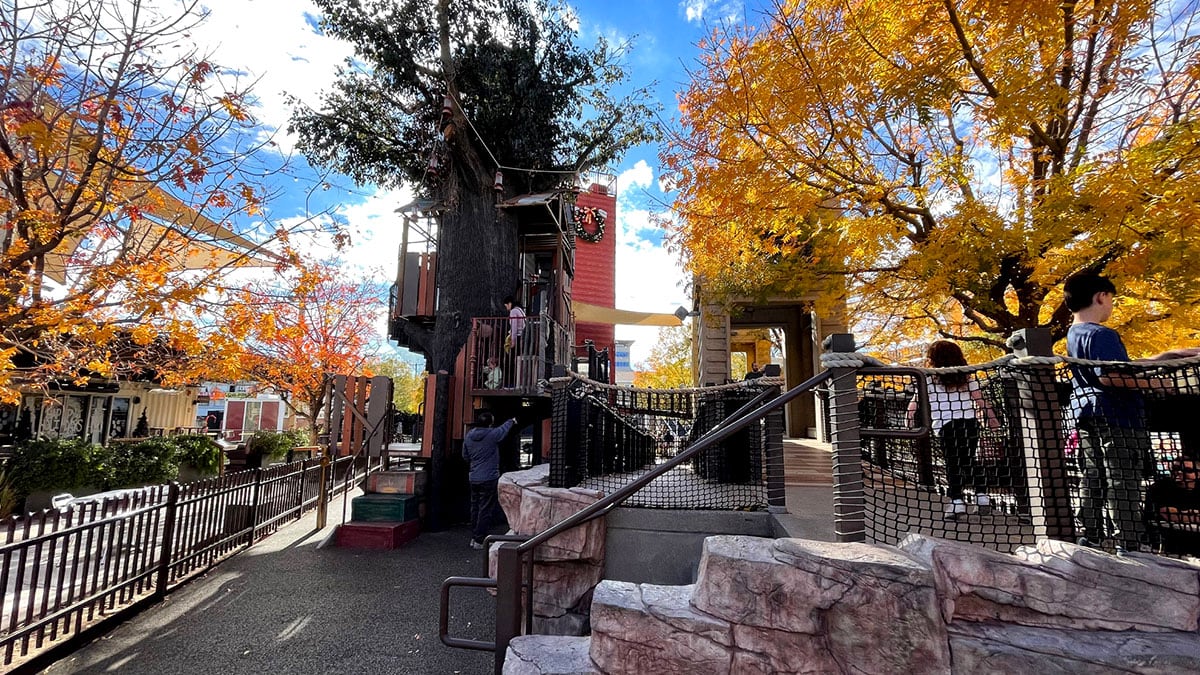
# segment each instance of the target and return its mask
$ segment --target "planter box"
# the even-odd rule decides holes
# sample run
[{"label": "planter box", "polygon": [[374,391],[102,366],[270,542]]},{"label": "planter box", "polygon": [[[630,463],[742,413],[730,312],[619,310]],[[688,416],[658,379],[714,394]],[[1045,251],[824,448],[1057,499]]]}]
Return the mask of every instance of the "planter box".
[{"label": "planter box", "polygon": [[419,519],[419,501],[416,496],[408,495],[376,494],[368,494],[357,497],[352,500],[352,521],[359,522],[404,522]]},{"label": "planter box", "polygon": [[25,498],[24,511],[32,513],[53,507],[51,501],[54,496],[61,494],[68,493],[77,498],[98,494],[102,491],[97,488],[89,486],[82,487],[52,490],[53,491],[41,490],[32,492]]},{"label": "planter box", "polygon": [[181,483],[192,482],[213,477],[219,474],[215,473],[203,472],[190,464],[180,464],[177,480]]},{"label": "planter box", "polygon": [[363,487],[364,492],[368,493],[413,495],[420,496],[424,495],[427,478],[427,473],[423,471],[386,471],[371,474],[367,478]]},{"label": "planter box", "polygon": [[322,447],[318,446],[297,446],[288,451],[286,458],[287,463],[304,460],[312,459],[320,455]]}]

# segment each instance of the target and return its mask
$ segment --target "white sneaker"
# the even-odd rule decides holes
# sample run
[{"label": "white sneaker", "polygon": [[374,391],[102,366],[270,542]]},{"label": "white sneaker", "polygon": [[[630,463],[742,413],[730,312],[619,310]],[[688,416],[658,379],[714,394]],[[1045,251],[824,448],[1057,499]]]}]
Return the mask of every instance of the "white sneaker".
[{"label": "white sneaker", "polygon": [[966,514],[967,510],[965,502],[961,499],[955,499],[945,506],[943,520],[957,520],[962,515]]},{"label": "white sneaker", "polygon": [[978,494],[976,497],[976,509],[978,514],[983,516],[990,515],[992,511],[992,503],[989,495],[985,494]]}]

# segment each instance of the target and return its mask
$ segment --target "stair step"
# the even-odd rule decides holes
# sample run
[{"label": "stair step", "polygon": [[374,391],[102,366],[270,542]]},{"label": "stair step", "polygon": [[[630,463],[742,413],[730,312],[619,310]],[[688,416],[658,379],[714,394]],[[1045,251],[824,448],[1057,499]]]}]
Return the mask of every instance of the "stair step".
[{"label": "stair step", "polygon": [[730,673],[733,638],[731,625],[697,610],[690,605],[693,586],[659,586],[605,580],[598,585],[593,593],[591,615],[591,659],[606,674],[615,675],[627,673]]},{"label": "stair step", "polygon": [[603,675],[589,657],[590,638],[537,635],[518,636],[511,640],[504,659],[503,675]]},{"label": "stair step", "polygon": [[420,531],[420,521],[415,519],[404,522],[350,522],[339,526],[336,535],[336,544],[340,547],[370,549],[392,550],[416,538]]},{"label": "stair step", "polygon": [[428,473],[422,470],[392,470],[372,473],[367,477],[363,486],[364,492],[372,494],[415,495],[419,497],[424,495]]},{"label": "stair step", "polygon": [[351,506],[351,520],[357,522],[404,522],[419,518],[419,498],[413,495],[391,494],[365,494],[352,499]]},{"label": "stair step", "polygon": [[857,543],[830,543],[799,539],[771,539],[723,534],[706,538],[691,604],[702,613],[737,624],[733,631],[736,648],[732,668],[734,672],[791,671],[789,664],[803,663],[808,672],[845,672],[844,664],[853,662],[860,672],[903,672],[948,673],[950,662],[945,625],[940,615],[932,570],[891,547]]},{"label": "stair step", "polygon": [[933,568],[948,621],[997,621],[1052,628],[1062,627],[1114,631],[1195,631],[1200,619],[1200,584],[1194,567],[1151,556],[1116,556],[1068,543],[1043,540],[1036,548],[1022,547],[1013,556],[964,543],[910,533],[898,547]]}]

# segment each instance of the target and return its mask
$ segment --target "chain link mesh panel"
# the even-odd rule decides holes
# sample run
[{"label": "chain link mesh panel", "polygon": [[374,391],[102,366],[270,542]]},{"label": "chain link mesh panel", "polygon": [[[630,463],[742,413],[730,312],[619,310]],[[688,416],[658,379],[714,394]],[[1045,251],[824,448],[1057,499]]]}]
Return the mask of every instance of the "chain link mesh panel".
[{"label": "chain link mesh panel", "polygon": [[[753,386],[707,390],[645,390],[590,387],[578,381],[568,385],[557,385],[552,394],[554,408],[552,426],[551,485],[557,487],[582,487],[610,494],[678,454],[762,391]],[[767,439],[763,420],[755,420],[750,426],[661,476],[624,503],[628,506],[680,509],[754,510],[767,508]]]}]

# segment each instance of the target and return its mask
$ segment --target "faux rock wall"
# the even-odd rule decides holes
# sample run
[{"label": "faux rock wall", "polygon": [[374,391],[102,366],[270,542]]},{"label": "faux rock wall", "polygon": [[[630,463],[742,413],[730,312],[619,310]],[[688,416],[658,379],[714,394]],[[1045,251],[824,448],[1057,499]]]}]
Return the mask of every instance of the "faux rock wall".
[{"label": "faux rock wall", "polygon": [[[606,528],[602,517],[553,538],[540,547],[535,554],[534,579],[534,632],[546,635],[584,635],[588,633],[592,591],[602,578],[604,563]],[[542,464],[525,471],[503,474],[498,484],[498,498],[514,534],[526,535],[538,534],[602,498],[601,492],[579,488],[547,488],[549,464]],[[489,553],[489,573],[495,577],[495,549]]]},{"label": "faux rock wall", "polygon": [[962,543],[911,534],[897,546],[823,543],[804,540],[725,536],[707,538],[697,583],[684,587],[604,581],[593,592],[590,638],[522,637],[512,641],[503,672],[515,675],[674,673],[906,673],[1171,674],[1200,673],[1200,564],[1140,554],[1117,556],[1063,542],[1045,540],[1007,555]]}]

